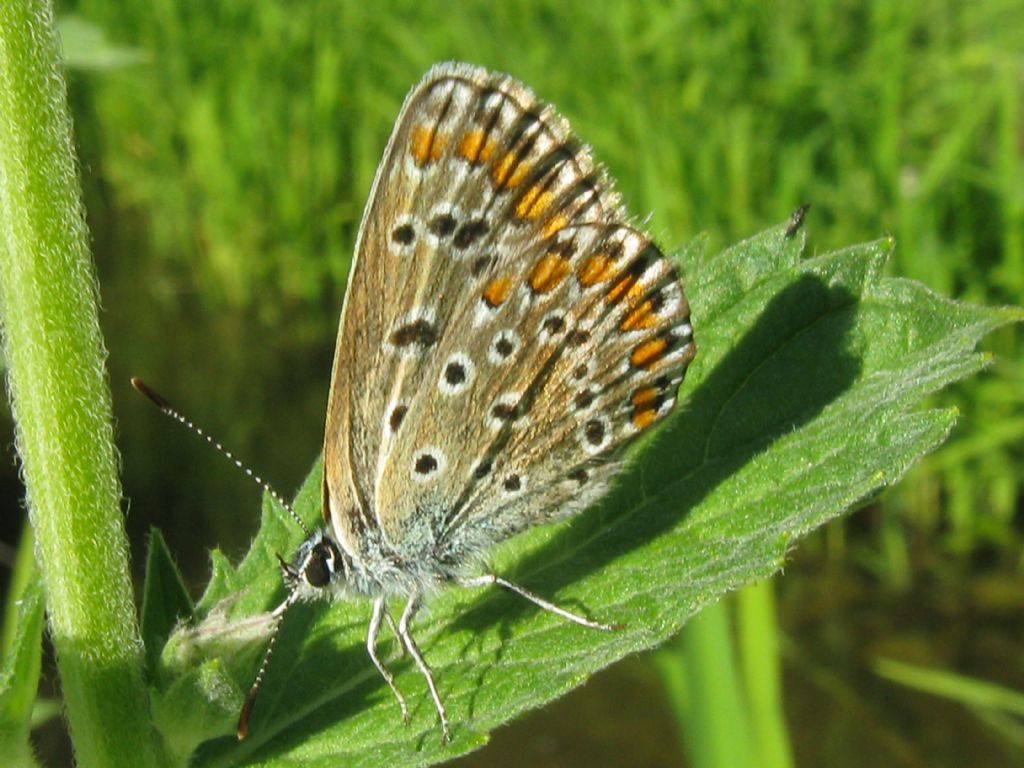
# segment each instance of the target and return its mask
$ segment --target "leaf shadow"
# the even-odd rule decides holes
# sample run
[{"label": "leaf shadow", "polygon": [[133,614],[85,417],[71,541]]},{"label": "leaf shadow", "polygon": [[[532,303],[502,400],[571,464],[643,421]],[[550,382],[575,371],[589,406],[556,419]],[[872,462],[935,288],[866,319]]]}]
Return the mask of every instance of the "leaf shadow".
[{"label": "leaf shadow", "polygon": [[[804,273],[772,298],[751,328],[702,380],[677,417],[664,427],[641,459],[627,463],[608,495],[577,524],[564,527],[540,547],[517,562],[512,573],[501,574],[547,597],[679,526],[704,497],[783,436],[814,420],[822,410],[852,386],[862,371],[862,360],[853,348],[852,335],[859,299],[843,286],[831,286],[815,275]],[[476,632],[539,609],[519,597],[497,589],[454,620],[453,627]],[[682,514],[665,514],[661,501],[667,501]],[[615,617],[600,616],[600,620],[615,621]]]}]

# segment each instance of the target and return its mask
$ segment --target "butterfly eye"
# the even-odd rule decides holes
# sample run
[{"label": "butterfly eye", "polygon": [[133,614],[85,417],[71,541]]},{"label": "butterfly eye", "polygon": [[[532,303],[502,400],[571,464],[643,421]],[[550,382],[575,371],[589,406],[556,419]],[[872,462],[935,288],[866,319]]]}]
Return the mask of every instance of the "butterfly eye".
[{"label": "butterfly eye", "polygon": [[333,546],[323,540],[315,546],[302,568],[303,580],[310,586],[317,588],[323,588],[328,584],[335,570],[336,564],[336,552]]}]

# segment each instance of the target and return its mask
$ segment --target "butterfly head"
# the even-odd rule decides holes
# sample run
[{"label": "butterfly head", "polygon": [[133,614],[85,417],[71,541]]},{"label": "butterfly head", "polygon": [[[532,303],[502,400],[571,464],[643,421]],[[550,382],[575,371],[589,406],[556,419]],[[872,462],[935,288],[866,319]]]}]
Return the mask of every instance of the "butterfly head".
[{"label": "butterfly head", "polygon": [[280,558],[283,578],[290,591],[296,592],[299,596],[308,598],[326,594],[327,588],[339,586],[344,581],[347,571],[341,550],[331,537],[322,530],[316,530],[299,547],[290,563]]}]

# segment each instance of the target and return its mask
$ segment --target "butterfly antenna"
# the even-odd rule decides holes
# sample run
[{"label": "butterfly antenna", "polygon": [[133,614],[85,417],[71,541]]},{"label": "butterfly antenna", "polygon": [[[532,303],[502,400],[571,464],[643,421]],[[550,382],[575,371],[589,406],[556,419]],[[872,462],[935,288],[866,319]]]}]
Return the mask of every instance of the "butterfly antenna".
[{"label": "butterfly antenna", "polygon": [[293,589],[282,603],[272,613],[274,623],[269,641],[257,674],[248,692],[236,725],[236,736],[239,741],[245,739],[248,733],[249,722],[257,694],[260,688],[272,654],[286,610],[297,599],[298,589]]},{"label": "butterfly antenna", "polygon": [[231,461],[242,471],[253,480],[280,505],[285,509],[307,537],[312,533],[290,504],[283,499],[272,487],[251,469],[244,464],[220,443],[216,441],[201,428],[186,418],[178,411],[163,397],[138,377],[131,377],[131,385],[153,403],[161,412],[175,420],[203,439],[216,450]]}]

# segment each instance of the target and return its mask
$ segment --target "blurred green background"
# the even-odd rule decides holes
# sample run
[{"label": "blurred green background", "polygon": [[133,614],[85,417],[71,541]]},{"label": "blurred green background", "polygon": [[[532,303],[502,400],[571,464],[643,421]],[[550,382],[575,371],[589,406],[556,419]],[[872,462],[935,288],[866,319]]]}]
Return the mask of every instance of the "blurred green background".
[{"label": "blurred green background", "polygon": [[[207,576],[206,549],[215,545],[239,557],[256,529],[258,490],[208,448],[154,412],[127,384],[140,374],[288,496],[319,454],[330,364],[353,238],[372,177],[403,96],[432,63],[453,57],[512,73],[558,107],[616,178],[629,207],[670,251],[703,232],[711,252],[785,219],[799,204],[810,203],[811,248],[820,251],[892,234],[898,242],[890,272],[923,281],[943,294],[986,304],[1024,304],[1024,17],[1018,0],[871,2],[587,2],[580,0],[453,3],[267,0],[85,0],[58,3],[88,212],[98,270],[134,561],[138,572],[149,526],[161,528],[196,594]],[[776,705],[785,715],[775,765],[1005,766],[1024,760],[1024,492],[1024,333],[1012,326],[989,337],[992,368],[941,397],[963,414],[951,441],[876,503],[800,544],[783,576],[759,589],[777,619],[733,647],[728,632],[744,601],[727,601],[720,654],[744,673],[781,655],[782,684]],[[552,706],[496,733],[492,746],[458,761],[461,766],[707,765],[694,713],[716,704],[683,683],[686,664],[704,663],[685,638],[665,650],[618,665]],[[5,505],[0,541],[16,543],[22,493],[12,461],[2,477]],[[66,760],[59,722],[51,722],[36,739],[48,765]],[[753,716],[741,699],[737,718]]]}]

